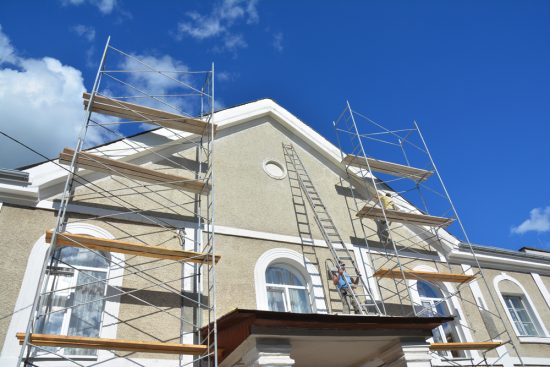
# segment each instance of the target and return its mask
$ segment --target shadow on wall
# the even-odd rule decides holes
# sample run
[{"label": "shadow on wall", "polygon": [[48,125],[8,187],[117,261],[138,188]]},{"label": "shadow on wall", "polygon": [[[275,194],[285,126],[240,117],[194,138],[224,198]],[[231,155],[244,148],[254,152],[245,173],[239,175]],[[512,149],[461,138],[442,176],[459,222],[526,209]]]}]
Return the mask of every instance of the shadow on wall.
[{"label": "shadow on wall", "polygon": [[[159,307],[167,307],[179,309],[183,306],[195,307],[199,298],[197,293],[183,291],[181,297],[179,294],[162,291],[144,290],[140,290],[133,288],[121,288],[121,292],[129,292],[129,294],[121,295],[121,304],[141,305],[145,307],[150,307],[154,306]],[[204,305],[208,304],[208,296],[201,294],[200,297],[201,303]],[[117,290],[111,290],[113,296],[119,293]],[[205,310],[208,307],[204,306]]]}]

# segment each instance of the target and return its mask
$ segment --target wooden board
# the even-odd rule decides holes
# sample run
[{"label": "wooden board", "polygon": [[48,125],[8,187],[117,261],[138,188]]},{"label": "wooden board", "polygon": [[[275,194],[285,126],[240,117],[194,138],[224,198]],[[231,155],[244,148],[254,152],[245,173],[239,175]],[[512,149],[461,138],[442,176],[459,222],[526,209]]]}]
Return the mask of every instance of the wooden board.
[{"label": "wooden board", "polygon": [[[412,279],[423,280],[433,282],[453,282],[462,283],[471,281],[475,279],[475,276],[471,275],[459,274],[440,272],[427,272],[423,271],[403,270],[403,273],[407,279]],[[385,269],[383,268],[376,271],[373,275],[379,278],[402,278],[402,272],[398,269]]]},{"label": "wooden board", "polygon": [[362,168],[370,168],[371,170],[395,176],[409,178],[415,181],[423,181],[429,178],[434,172],[432,171],[412,167],[390,162],[369,158],[352,155],[347,155],[342,162],[347,165]]},{"label": "wooden board", "polygon": [[[171,113],[148,107],[96,95],[92,107],[92,111],[95,112],[134,121],[141,121],[158,125],[163,127],[202,135],[207,133],[210,126],[207,122],[197,119],[187,117],[177,114]],[[84,93],[83,98],[84,108],[87,108],[90,98],[90,93]],[[214,132],[216,131],[217,125],[213,124]]]},{"label": "wooden board", "polygon": [[[206,353],[208,349],[206,345],[183,344],[171,343],[134,341],[119,339],[112,339],[88,337],[45,334],[30,334],[30,341],[31,345],[68,348],[78,348],[108,350],[113,350],[137,352],[172,354],[201,355]],[[19,332],[15,335],[19,341],[19,344],[23,344],[25,337],[25,333]]]},{"label": "wooden board", "polygon": [[[153,170],[136,165],[98,156],[85,152],[79,152],[77,156],[77,163],[79,167],[110,174],[156,184],[175,188],[199,194],[208,194],[211,188],[209,185],[205,185],[202,181],[165,173]],[[72,161],[74,153],[73,149],[65,148],[58,158],[60,163],[68,164]]]},{"label": "wooden board", "polygon": [[[386,209],[385,212],[387,220],[391,222],[395,222],[439,227],[442,226],[448,226],[455,220],[452,218],[447,218],[415,213],[409,213],[396,210]],[[382,209],[366,205],[356,214],[357,217],[374,219],[379,220],[384,220],[384,217]]]},{"label": "wooden board", "polygon": [[[189,262],[196,263],[212,263],[212,256],[217,264],[221,256],[214,256],[197,252],[167,249],[162,247],[150,246],[122,241],[116,240],[99,238],[85,235],[76,234],[72,234],[64,232],[57,235],[56,242],[57,246],[66,246],[86,248],[101,251],[113,252],[155,258]],[[51,243],[53,231],[46,231],[46,242]]]},{"label": "wooden board", "polygon": [[440,351],[463,350],[489,350],[500,346],[504,343],[498,342],[451,342],[447,343],[430,343],[430,350],[435,351]]}]

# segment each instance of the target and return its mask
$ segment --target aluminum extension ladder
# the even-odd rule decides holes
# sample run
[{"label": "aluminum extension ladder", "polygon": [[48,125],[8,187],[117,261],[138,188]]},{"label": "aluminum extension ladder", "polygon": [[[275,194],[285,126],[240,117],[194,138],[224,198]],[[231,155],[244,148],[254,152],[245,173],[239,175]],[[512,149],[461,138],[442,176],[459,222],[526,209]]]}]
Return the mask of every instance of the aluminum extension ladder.
[{"label": "aluminum extension ladder", "polygon": [[[380,315],[380,310],[372,294],[370,289],[361,276],[353,257],[340,236],[335,225],[328,212],[292,144],[283,144],[283,149],[285,153],[289,158],[298,178],[300,186],[306,197],[312,209],[315,221],[320,231],[322,236],[330,251],[336,264],[344,264],[347,274],[353,279],[356,277],[360,280],[355,289],[344,276],[344,279],[348,286],[347,290],[353,302],[358,306],[361,315],[365,315],[374,313]],[[341,292],[338,293],[342,299],[343,304],[348,304],[350,311],[355,307],[349,303]]]}]

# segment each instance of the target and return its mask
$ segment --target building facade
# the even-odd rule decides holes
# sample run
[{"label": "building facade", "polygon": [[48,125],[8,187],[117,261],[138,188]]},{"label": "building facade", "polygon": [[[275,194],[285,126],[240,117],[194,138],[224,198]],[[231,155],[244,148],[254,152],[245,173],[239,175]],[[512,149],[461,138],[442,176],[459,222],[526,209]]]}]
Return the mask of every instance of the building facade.
[{"label": "building facade", "polygon": [[[213,231],[220,260],[216,268],[216,312],[220,366],[449,366],[453,365],[550,366],[550,254],[534,250],[512,251],[480,246],[471,248],[446,232],[445,246],[429,248],[410,245],[399,252],[410,270],[439,273],[441,268],[466,274],[480,264],[484,272],[465,284],[409,278],[403,286],[409,293],[406,302],[387,293],[392,279],[377,281],[373,273],[387,261],[387,248],[379,245],[377,221],[365,218],[360,232],[350,210],[350,179],[338,148],[272,100],[261,100],[217,112],[214,119],[218,127],[215,143],[215,227],[200,228],[179,213],[159,210],[140,196],[125,193],[126,200],[141,210],[149,210],[160,221],[180,221],[183,238],[197,238],[196,231]],[[193,286],[186,281],[186,265],[168,266],[151,271],[145,279],[131,270],[146,266],[144,261],[118,252],[95,258],[83,249],[64,250],[62,263],[50,268],[52,295],[50,308],[60,307],[42,328],[65,335],[93,335],[104,338],[169,342],[193,342],[184,321],[197,316],[193,308]],[[28,181],[15,182],[7,179],[0,183],[0,240],[3,250],[2,267],[0,338],[3,342],[1,366],[16,366],[21,348],[15,334],[25,330],[47,248],[46,231],[54,229],[67,172],[51,160],[23,170],[29,173]],[[386,306],[382,315],[358,315],[342,300],[332,278],[336,264],[307,200],[297,202],[292,179],[293,168],[282,145],[292,144],[347,248],[351,251],[364,282],[372,294],[369,304]],[[119,182],[108,173],[92,174],[74,190],[81,199],[67,207],[73,217],[66,231],[73,234],[122,240],[126,233],[144,231],[143,241],[160,243],[169,248],[194,249],[194,244],[160,232],[154,235],[139,211],[130,211],[121,217],[105,197],[93,196],[92,183],[117,190]],[[187,357],[141,352],[125,355],[110,351],[79,348],[59,348],[37,360],[36,365],[59,366],[74,365],[115,366],[178,366],[193,362]],[[169,144],[174,139],[163,127],[97,148],[114,153],[134,164],[174,174],[169,159],[192,162],[195,152],[182,144],[162,154],[137,154],[117,148],[126,144],[149,148]],[[430,349],[430,344],[441,342],[469,343],[500,340],[506,343],[490,350],[468,349]],[[167,190],[163,197],[176,203],[185,199]],[[304,235],[302,214],[307,219],[311,238]],[[391,229],[397,233],[415,231],[407,225]],[[419,305],[424,308],[415,315],[406,314]],[[90,303],[86,300],[102,296],[103,302]],[[63,309],[79,300],[81,306]],[[500,332],[498,322],[505,326],[507,334]],[[152,279],[174,279],[162,284]],[[363,236],[375,245],[366,247]],[[97,285],[92,279],[106,279]]]}]

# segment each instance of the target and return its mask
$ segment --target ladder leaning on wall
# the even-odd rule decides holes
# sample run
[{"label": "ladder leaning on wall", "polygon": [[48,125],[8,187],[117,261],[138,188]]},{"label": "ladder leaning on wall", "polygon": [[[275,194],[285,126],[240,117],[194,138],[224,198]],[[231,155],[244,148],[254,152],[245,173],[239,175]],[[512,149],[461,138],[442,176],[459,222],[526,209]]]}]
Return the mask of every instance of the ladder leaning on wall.
[{"label": "ladder leaning on wall", "polygon": [[[330,216],[302,162],[292,144],[283,144],[283,149],[285,154],[288,158],[297,177],[301,188],[305,195],[307,200],[310,205],[316,223],[326,244],[331,252],[334,262],[338,268],[344,267],[346,272],[351,279],[358,279],[358,285],[350,284],[347,277],[342,277],[347,287],[347,296],[338,291],[343,304],[348,304],[350,312],[354,309],[355,313],[363,315],[372,314],[381,314],[380,310],[374,299],[370,289],[361,275],[352,254],[346,246],[341,237],[331,217]],[[351,303],[345,298],[349,296]]]}]

